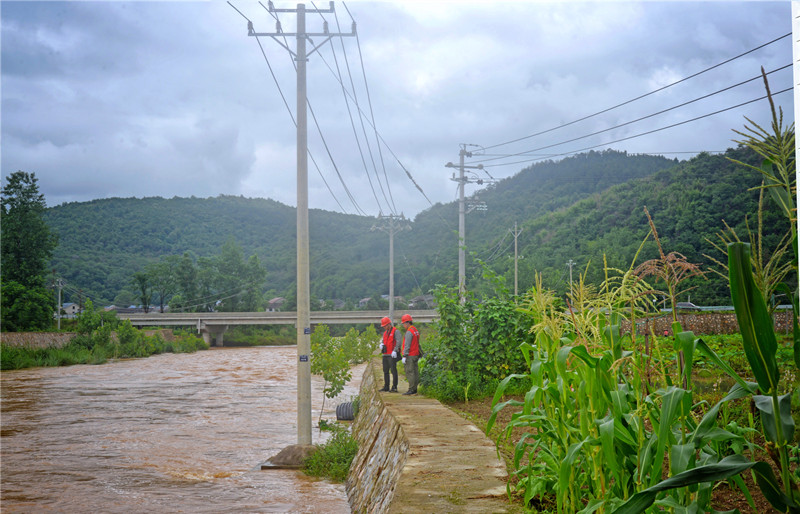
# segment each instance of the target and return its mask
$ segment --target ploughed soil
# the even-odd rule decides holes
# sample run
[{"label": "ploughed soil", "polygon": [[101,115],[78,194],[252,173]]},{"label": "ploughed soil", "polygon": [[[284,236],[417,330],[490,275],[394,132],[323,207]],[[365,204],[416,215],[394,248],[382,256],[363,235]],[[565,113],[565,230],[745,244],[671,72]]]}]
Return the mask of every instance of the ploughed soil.
[{"label": "ploughed soil", "polygon": [[[745,472],[741,474],[752,496],[756,507],[755,512],[750,506],[741,492],[737,488],[732,489],[727,483],[720,483],[716,488],[713,495],[712,506],[718,511],[726,511],[736,509],[743,513],[757,512],[761,514],[767,514],[778,513],[763,496],[758,487],[753,481],[750,472]],[[445,405],[468,420],[484,432],[491,413],[491,407],[492,397],[479,400],[472,400],[467,403],[459,402]],[[517,482],[513,474],[513,449],[523,432],[519,432],[512,433],[511,440],[508,444],[501,445],[500,452],[506,462],[510,484],[513,491]],[[509,421],[514,411],[511,407],[500,411],[490,437],[494,442]],[[555,498],[535,499],[529,507],[536,511],[556,511]],[[515,494],[511,499],[513,503],[521,507],[523,499],[522,494]],[[758,456],[758,460],[771,462],[767,455]],[[779,477],[777,467],[772,463],[775,475]]]}]

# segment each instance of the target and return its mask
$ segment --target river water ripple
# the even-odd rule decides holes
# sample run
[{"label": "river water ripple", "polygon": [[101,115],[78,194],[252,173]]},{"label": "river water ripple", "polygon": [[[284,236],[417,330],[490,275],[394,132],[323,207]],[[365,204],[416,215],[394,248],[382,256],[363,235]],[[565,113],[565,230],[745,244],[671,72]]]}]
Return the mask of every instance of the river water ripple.
[{"label": "river water ripple", "polygon": [[[296,390],[296,347],[264,347],[260,348],[223,348],[189,354],[168,354],[104,364],[8,371],[0,373],[0,506],[4,513],[21,512],[267,512],[350,513],[343,485],[308,478],[297,470],[260,470],[260,464],[297,440]],[[323,419],[335,420],[335,406],[357,394],[363,366],[353,369],[354,379],[337,399],[326,401]],[[322,380],[312,376],[312,423],[316,425],[322,405]],[[327,435],[313,428],[313,443],[321,443]]]}]

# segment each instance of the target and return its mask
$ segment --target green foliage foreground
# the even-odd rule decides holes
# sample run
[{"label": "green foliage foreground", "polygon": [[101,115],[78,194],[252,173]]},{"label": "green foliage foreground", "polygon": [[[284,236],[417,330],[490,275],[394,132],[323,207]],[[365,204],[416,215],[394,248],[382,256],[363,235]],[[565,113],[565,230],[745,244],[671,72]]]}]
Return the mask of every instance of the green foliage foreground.
[{"label": "green foliage foreground", "polygon": [[[740,474],[749,470],[767,500],[783,512],[800,512],[795,496],[797,478],[790,468],[789,453],[796,453],[790,393],[780,395],[780,369],[793,363],[778,363],[778,347],[763,298],[753,284],[748,246],[737,242],[730,247],[731,286],[750,373],[757,382],[745,380],[702,339],[673,322],[676,373],[669,372],[658,345],[650,347],[634,334],[622,334],[620,322],[645,316],[652,287],[631,272],[610,271],[599,293],[590,294],[581,286],[571,298],[572,311],[559,310],[556,295],[542,288],[533,288],[519,305],[533,320],[534,341],[519,344],[526,371],[507,376],[497,388],[487,432],[492,428],[501,409],[511,408],[513,413],[498,441],[522,432],[514,450],[513,467],[526,506],[534,497],[553,497],[558,512],[607,512],[630,513],[664,509],[680,512],[711,512],[714,484],[725,479],[756,509],[752,496]],[[692,381],[695,362],[699,356],[734,382],[724,397],[712,405],[700,401]],[[746,427],[719,415],[733,404],[745,411],[751,397],[761,420],[750,417]],[[779,463],[780,481],[768,463],[755,461],[756,457],[773,453]],[[524,384],[522,400],[504,398],[511,384]],[[760,448],[752,434],[761,429],[767,446]]]}]

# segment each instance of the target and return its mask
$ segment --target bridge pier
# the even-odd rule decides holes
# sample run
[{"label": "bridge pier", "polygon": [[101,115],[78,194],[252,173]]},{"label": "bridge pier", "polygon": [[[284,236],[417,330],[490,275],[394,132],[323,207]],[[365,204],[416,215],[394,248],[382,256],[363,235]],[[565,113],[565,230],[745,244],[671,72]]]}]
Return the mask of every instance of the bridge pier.
[{"label": "bridge pier", "polygon": [[224,346],[223,339],[223,334],[227,329],[227,325],[205,325],[200,328],[201,335],[205,343],[210,346],[215,346],[220,347]]}]

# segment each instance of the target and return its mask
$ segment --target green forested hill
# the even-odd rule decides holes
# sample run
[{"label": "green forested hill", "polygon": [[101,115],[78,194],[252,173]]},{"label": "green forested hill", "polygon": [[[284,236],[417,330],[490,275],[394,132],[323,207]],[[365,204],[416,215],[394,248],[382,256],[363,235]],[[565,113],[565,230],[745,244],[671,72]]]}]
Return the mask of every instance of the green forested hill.
[{"label": "green forested hill", "polygon": [[[534,270],[543,272],[545,284],[562,292],[568,289],[568,260],[574,261],[573,276],[586,271],[589,283],[600,284],[603,278],[603,260],[605,255],[609,266],[625,270],[630,266],[639,247],[650,229],[643,208],[648,209],[654,221],[665,252],[677,251],[686,256],[688,260],[707,269],[712,262],[703,255],[714,255],[724,262],[726,258],[716,252],[706,239],[718,241],[717,234],[724,228],[723,219],[746,241],[745,216],[750,216],[750,226],[755,228],[758,191],[752,190],[761,184],[760,175],[733,164],[726,157],[753,163],[758,160],[749,150],[735,149],[721,155],[702,154],[691,160],[644,178],[635,179],[609,188],[562,209],[525,221],[519,240],[520,254],[525,257],[520,262],[520,282],[527,286],[532,283]],[[694,280],[698,287],[690,292],[693,303],[709,305],[730,303],[726,282],[710,273],[707,280]],[[788,227],[788,223],[770,200],[766,200],[764,227],[767,236],[765,248],[774,248]],[[636,262],[658,257],[657,249],[651,238]],[[513,281],[513,268],[506,262],[493,267]]]},{"label": "green forested hill", "polygon": [[[667,251],[681,251],[693,262],[706,262],[701,254],[713,252],[705,240],[723,228],[722,219],[741,229],[745,214],[755,213],[758,194],[746,189],[759,185],[760,177],[732,165],[724,156],[702,155],[682,163],[664,158],[609,151],[583,154],[557,161],[539,163],[482,190],[477,198],[487,203],[487,212],[475,211],[467,215],[468,288],[481,288],[479,258],[513,282],[513,239],[509,233],[516,221],[520,229],[520,289],[531,286],[534,270],[543,272],[546,285],[563,292],[566,288],[565,262],[575,260],[574,276],[591,262],[589,279],[599,283],[603,253],[614,267],[627,267],[648,229],[643,207],[649,207]],[[267,271],[264,296],[294,296],[295,255],[295,209],[268,199],[221,196],[214,198],[117,198],[65,204],[48,209],[46,220],[60,238],[52,264],[57,273],[98,303],[112,303],[122,290],[132,291],[131,277],[148,263],[167,255],[216,256],[224,244],[232,239],[246,255],[256,254]],[[373,218],[314,210],[310,212],[311,294],[320,298],[358,299],[388,293],[388,235],[372,230]],[[395,293],[401,295],[426,292],[437,283],[455,284],[457,271],[457,203],[436,204],[416,217],[410,230],[395,237]],[[723,284],[713,280],[691,294],[695,303],[719,303],[728,298]],[[785,229],[783,219],[774,213],[765,224],[774,232]],[[741,149],[728,152],[739,160],[754,161],[753,156]],[[645,258],[654,257],[651,245]]]},{"label": "green forested hill", "polygon": [[[608,150],[577,155],[558,161],[544,161],[531,166],[480,191],[475,197],[486,204],[486,211],[473,211],[466,216],[466,240],[469,252],[484,261],[503,260],[513,268],[513,263],[505,257],[513,254],[513,239],[509,232],[517,222],[519,227],[546,214],[565,208],[580,200],[619,184],[638,178],[650,176],[657,172],[678,165],[677,161],[658,156],[642,155],[629,155],[623,152]],[[428,290],[438,283],[455,283],[457,272],[458,219],[458,203],[454,202],[444,205],[438,204],[417,216],[412,233],[398,248],[414,263],[413,267],[423,290]],[[395,278],[406,287],[411,287],[411,278],[408,272]],[[502,262],[496,262],[497,266],[502,270]],[[472,270],[480,275],[473,265]]]}]

